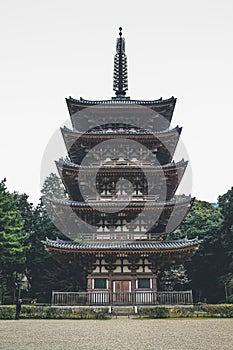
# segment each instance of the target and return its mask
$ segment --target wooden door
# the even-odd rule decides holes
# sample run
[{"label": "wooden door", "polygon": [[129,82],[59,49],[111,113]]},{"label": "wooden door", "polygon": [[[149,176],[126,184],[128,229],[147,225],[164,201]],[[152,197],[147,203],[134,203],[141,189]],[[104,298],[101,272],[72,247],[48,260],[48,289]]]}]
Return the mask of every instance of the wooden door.
[{"label": "wooden door", "polygon": [[125,304],[129,303],[130,299],[130,290],[131,282],[126,280],[127,281],[114,281],[114,301],[117,303],[121,304]]}]

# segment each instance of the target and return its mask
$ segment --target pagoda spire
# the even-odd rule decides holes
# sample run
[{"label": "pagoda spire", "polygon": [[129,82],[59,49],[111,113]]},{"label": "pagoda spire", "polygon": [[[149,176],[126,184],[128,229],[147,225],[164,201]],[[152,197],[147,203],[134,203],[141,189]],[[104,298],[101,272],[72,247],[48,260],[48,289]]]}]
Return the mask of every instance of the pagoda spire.
[{"label": "pagoda spire", "polygon": [[122,36],[122,29],[120,26],[119,31],[119,37],[117,38],[116,49],[116,53],[114,57],[114,64],[113,85],[113,90],[115,91],[116,97],[124,97],[128,88],[127,66],[127,57],[125,53],[125,40]]}]

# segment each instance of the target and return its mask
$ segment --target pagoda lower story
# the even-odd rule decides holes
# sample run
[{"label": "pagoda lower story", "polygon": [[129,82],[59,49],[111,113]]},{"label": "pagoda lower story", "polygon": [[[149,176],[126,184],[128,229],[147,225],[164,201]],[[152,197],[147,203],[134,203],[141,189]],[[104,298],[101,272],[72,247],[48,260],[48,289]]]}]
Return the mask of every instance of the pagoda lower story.
[{"label": "pagoda lower story", "polygon": [[159,270],[171,264],[179,264],[185,259],[189,258],[198,248],[200,243],[197,238],[192,240],[159,241],[123,243],[118,242],[114,242],[77,243],[58,239],[54,241],[47,239],[45,243],[48,251],[52,252],[53,256],[61,263],[66,265],[71,264],[78,269],[82,269],[83,277],[87,282],[86,293],[65,293],[61,292],[53,293],[53,303],[60,305],[74,304],[75,305],[117,305],[164,304],[192,304],[192,293],[188,292],[170,292],[166,293],[158,290],[157,277]]}]

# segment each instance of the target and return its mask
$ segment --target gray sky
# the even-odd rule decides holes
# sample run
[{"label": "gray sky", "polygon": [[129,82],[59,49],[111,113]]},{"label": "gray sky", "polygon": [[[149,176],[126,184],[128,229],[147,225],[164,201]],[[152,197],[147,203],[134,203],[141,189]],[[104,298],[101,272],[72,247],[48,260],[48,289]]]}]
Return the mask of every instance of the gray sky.
[{"label": "gray sky", "polygon": [[219,194],[223,194],[233,185],[232,176],[232,158],[231,154],[233,146],[232,130],[233,56],[233,4],[232,0],[212,1],[163,0],[127,1],[98,0],[100,1],[48,0],[33,1],[25,0],[10,0],[2,3],[0,17],[1,56],[0,71],[0,109],[1,125],[0,154],[1,158],[0,179],[6,177],[8,189],[30,194],[30,200],[36,203],[39,197],[41,160],[46,146],[55,130],[69,117],[64,98],[70,96],[77,98],[81,96],[87,99],[107,99],[113,97],[112,84],[113,58],[115,51],[115,44],[119,26],[123,26],[123,34],[126,40],[126,51],[128,59],[129,83],[128,95],[134,99],[147,99],[168,98],[173,95],[178,98],[172,124],[183,126],[182,139],[187,149],[192,166],[193,182],[192,194],[199,199],[215,202]]}]

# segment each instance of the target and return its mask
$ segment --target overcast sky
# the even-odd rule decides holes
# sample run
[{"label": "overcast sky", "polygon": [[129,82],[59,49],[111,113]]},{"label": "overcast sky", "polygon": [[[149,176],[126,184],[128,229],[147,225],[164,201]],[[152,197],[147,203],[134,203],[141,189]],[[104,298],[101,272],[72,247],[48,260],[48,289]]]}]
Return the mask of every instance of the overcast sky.
[{"label": "overcast sky", "polygon": [[0,179],[7,178],[8,189],[27,193],[36,205],[40,194],[40,174],[41,162],[45,148],[54,132],[69,116],[64,97],[95,99],[107,99],[113,97],[112,84],[113,61],[115,45],[119,25],[123,27],[123,34],[126,40],[126,51],[128,59],[129,83],[128,95],[133,99],[151,99],[177,97],[177,103],[171,125],[183,125],[182,138],[188,152],[192,167],[193,177],[192,195],[202,200],[216,202],[218,195],[224,194],[233,185],[232,176],[233,171],[232,158],[233,139],[232,135],[233,67],[233,0],[199,0],[191,1],[183,0],[123,1],[101,0],[97,1],[61,0],[10,0],[2,3],[0,17],[1,56],[0,71],[0,107],[1,127],[0,150],[1,160]]}]

